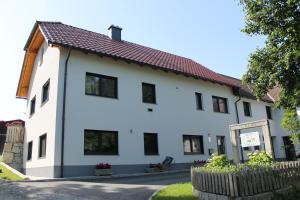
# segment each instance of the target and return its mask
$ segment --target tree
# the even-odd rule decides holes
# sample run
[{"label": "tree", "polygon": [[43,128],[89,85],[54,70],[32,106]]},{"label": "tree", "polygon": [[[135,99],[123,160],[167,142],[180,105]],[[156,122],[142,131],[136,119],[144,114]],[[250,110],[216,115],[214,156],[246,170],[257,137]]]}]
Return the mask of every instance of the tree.
[{"label": "tree", "polygon": [[245,13],[245,19],[246,23],[245,27],[242,31],[251,36],[260,35],[266,36],[265,46],[257,49],[254,53],[250,54],[248,68],[246,73],[243,77],[243,82],[251,86],[255,95],[259,100],[271,89],[277,86],[280,86],[280,93],[278,98],[275,103],[276,108],[282,108],[286,111],[282,122],[282,126],[295,136],[296,135],[300,136],[300,123],[296,113],[296,107],[300,107],[300,0],[239,0]]}]

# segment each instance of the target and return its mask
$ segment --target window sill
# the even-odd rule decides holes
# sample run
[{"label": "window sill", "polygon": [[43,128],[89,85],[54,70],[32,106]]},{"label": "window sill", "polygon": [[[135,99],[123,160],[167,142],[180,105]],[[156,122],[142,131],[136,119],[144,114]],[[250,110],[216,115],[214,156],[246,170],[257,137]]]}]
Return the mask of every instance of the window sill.
[{"label": "window sill", "polygon": [[231,114],[228,112],[224,112],[212,111],[215,113],[226,114]]},{"label": "window sill", "polygon": [[153,105],[157,105],[157,103],[145,102],[143,102],[141,103]]},{"label": "window sill", "polygon": [[110,97],[98,95],[96,95],[85,93],[86,96],[90,96],[99,97],[111,99],[119,100],[119,98],[117,97]]},{"label": "window sill", "polygon": [[161,156],[158,154],[143,154],[146,156]]},{"label": "window sill", "polygon": [[49,98],[46,99],[46,100],[41,103],[40,107],[44,107],[42,106],[45,105],[49,100]]},{"label": "window sill", "polygon": [[121,156],[118,154],[84,154],[84,156]]},{"label": "window sill", "polygon": [[46,158],[46,156],[41,156],[43,157],[38,157],[38,160],[41,160]]},{"label": "window sill", "polygon": [[184,152],[184,155],[206,155],[204,153],[190,152]]}]

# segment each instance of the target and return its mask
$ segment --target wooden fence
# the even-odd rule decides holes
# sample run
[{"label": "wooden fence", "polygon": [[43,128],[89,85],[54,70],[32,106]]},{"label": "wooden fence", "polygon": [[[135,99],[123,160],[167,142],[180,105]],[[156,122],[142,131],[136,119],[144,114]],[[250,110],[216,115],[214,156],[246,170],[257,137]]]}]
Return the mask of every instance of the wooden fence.
[{"label": "wooden fence", "polygon": [[285,188],[297,182],[300,182],[300,161],[295,161],[291,162],[280,162],[270,169],[266,169],[248,170],[243,172],[233,173],[212,173],[197,171],[197,167],[192,167],[191,172],[191,176],[193,187],[197,190],[203,192],[211,193],[233,197],[240,197],[251,196],[256,194],[268,192],[273,191],[280,189]]}]

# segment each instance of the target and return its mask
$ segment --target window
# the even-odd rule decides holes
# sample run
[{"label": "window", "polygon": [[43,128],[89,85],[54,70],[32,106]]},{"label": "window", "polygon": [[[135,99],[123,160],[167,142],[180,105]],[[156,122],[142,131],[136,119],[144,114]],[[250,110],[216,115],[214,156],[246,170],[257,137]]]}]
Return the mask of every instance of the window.
[{"label": "window", "polygon": [[34,96],[31,101],[30,104],[30,115],[32,115],[36,112],[35,111],[36,97]]},{"label": "window", "polygon": [[251,106],[249,102],[243,102],[244,111],[244,115],[250,117],[251,115]]},{"label": "window", "polygon": [[271,108],[270,106],[266,106],[266,110],[267,116],[268,119],[272,119],[272,115]]},{"label": "window", "polygon": [[85,89],[85,93],[89,95],[93,95],[98,96],[112,98],[118,98],[118,94],[117,87],[118,83],[117,82],[117,78],[113,77],[106,76],[97,74],[87,73],[86,72]]},{"label": "window", "polygon": [[218,154],[225,154],[226,153],[225,150],[225,136],[217,136],[217,144]]},{"label": "window", "polygon": [[204,153],[203,142],[203,136],[195,135],[183,135],[183,142],[184,150],[184,154],[202,154]]},{"label": "window", "polygon": [[213,108],[214,112],[227,113],[228,113],[228,110],[227,99],[225,98],[213,96],[212,98],[213,102]]},{"label": "window", "polygon": [[156,99],[155,86],[154,84],[142,83],[142,87],[143,101],[145,103],[150,103],[154,104],[156,103]]},{"label": "window", "polygon": [[195,93],[196,99],[196,105],[198,110],[203,110],[202,99],[202,94],[200,93],[195,92],[197,93]]},{"label": "window", "polygon": [[32,142],[31,140],[28,144],[27,158],[28,161],[32,159]]},{"label": "window", "polygon": [[87,155],[118,155],[118,132],[114,131],[110,131],[92,130],[85,130],[84,133],[84,154]]},{"label": "window", "polygon": [[45,134],[39,137],[39,158],[47,157],[46,156],[46,145],[47,135]]},{"label": "window", "polygon": [[158,155],[158,139],[157,134],[153,133],[144,133],[144,154],[147,155]]},{"label": "window", "polygon": [[50,84],[50,80],[48,80],[44,85],[42,89],[42,103],[46,102],[48,100],[49,96],[49,90]]}]

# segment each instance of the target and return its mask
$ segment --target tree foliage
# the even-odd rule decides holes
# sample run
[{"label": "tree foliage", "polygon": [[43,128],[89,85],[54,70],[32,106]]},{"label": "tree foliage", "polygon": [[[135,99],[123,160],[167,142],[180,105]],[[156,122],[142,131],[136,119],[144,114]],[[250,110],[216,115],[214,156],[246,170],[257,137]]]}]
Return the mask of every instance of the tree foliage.
[{"label": "tree foliage", "polygon": [[[290,113],[285,115],[285,126],[287,121],[291,121],[295,128],[300,126],[295,113],[296,107],[300,106],[300,0],[240,0],[240,3],[243,7],[245,14],[245,19],[246,23],[245,27],[242,31],[251,36],[258,35],[266,36],[265,46],[262,48],[258,48],[255,52],[250,55],[248,68],[246,73],[243,77],[243,82],[251,86],[256,97],[260,99],[271,89],[277,86],[280,86],[280,93],[275,105],[279,108],[283,108]],[[289,124],[289,128],[293,128]]]}]

